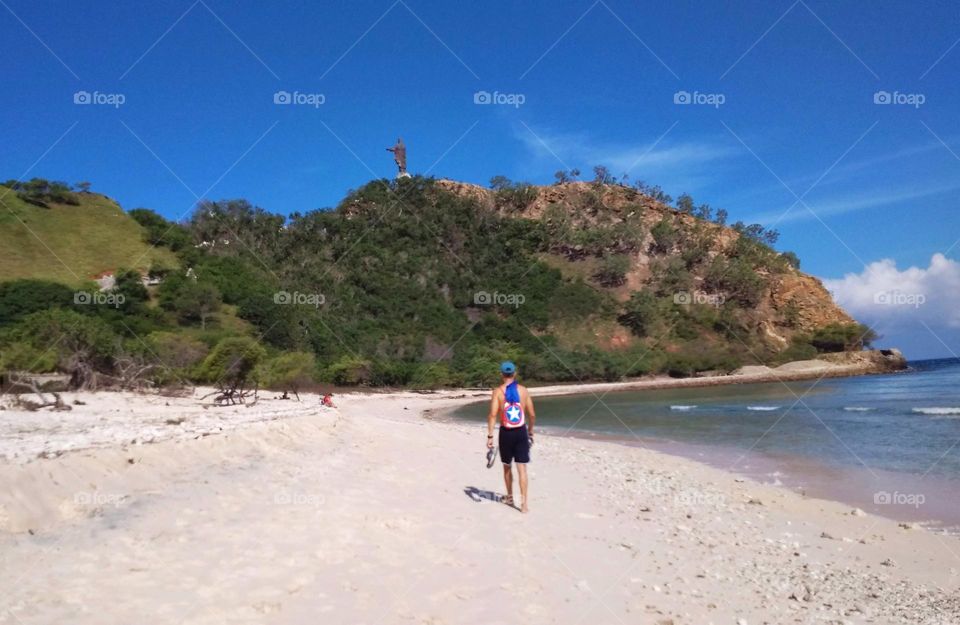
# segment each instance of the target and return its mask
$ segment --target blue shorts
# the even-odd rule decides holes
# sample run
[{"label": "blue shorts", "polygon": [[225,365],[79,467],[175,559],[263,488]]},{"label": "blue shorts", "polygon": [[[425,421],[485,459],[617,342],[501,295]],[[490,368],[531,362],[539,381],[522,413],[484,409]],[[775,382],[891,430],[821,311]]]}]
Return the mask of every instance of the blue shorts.
[{"label": "blue shorts", "polygon": [[530,448],[528,430],[526,424],[518,428],[509,429],[501,426],[499,430],[499,450],[501,461],[506,465],[511,465],[514,460],[518,463],[525,464],[530,462]]}]

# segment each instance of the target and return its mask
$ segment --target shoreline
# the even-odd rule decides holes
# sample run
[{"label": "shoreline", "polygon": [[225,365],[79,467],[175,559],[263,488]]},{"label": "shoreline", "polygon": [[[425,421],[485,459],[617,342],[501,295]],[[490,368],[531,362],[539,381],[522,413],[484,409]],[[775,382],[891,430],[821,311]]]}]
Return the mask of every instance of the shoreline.
[{"label": "shoreline", "polygon": [[[951,501],[956,484],[954,480],[853,465],[823,465],[813,458],[796,454],[767,452],[730,446],[712,445],[649,435],[635,436],[566,428],[562,426],[541,425],[537,429],[542,435],[631,447],[637,447],[700,464],[762,484],[787,490],[799,496],[819,499],[858,508],[893,521],[914,524],[927,530],[960,537],[960,510],[941,503]],[[878,491],[932,494],[925,503],[935,511],[928,515],[921,515],[919,506],[877,504],[872,497]],[[425,411],[424,418],[451,424],[480,424],[454,415],[470,403],[485,404],[489,395],[485,393],[472,401],[450,405],[445,408]],[[540,393],[541,388],[530,387],[540,396],[590,395],[589,390],[572,392],[566,386],[549,388],[547,393]],[[639,390],[634,388],[615,388],[607,392]],[[660,389],[647,386],[643,390]]]},{"label": "shoreline", "polygon": [[[936,623],[960,620],[959,539],[909,527],[832,501],[807,497],[661,451],[555,436],[539,438],[531,471],[531,514],[525,515],[495,501],[504,490],[499,470],[483,469],[483,450],[474,425],[442,422],[421,416],[474,401],[487,393],[449,391],[428,395],[411,392],[339,395],[337,410],[321,410],[314,395],[302,402],[262,400],[258,407],[202,408],[189,403],[114,394],[50,417],[52,430],[89,413],[103,444],[22,463],[0,462],[0,479],[11,487],[0,494],[1,574],[18,580],[4,607],[24,622],[106,623],[131,622],[148,610],[157,619],[198,625],[217,622],[314,623],[319,613],[332,622],[503,623],[504,614],[521,614],[528,623],[579,623],[581,609],[606,609],[625,622],[688,624],[841,621]],[[106,443],[103,424],[152,430],[168,411],[188,418],[152,443]],[[490,570],[493,561],[527,579],[522,588],[507,584]],[[17,418],[2,410],[0,422]]]},{"label": "shoreline", "polygon": [[[744,372],[701,377],[673,378],[665,375],[620,382],[594,382],[536,386],[529,387],[541,395],[568,395],[595,392],[607,392],[641,390],[654,390],[684,388],[698,388],[724,385],[780,383],[819,379],[881,375],[910,372],[905,360],[902,367],[890,368],[874,361],[840,364],[820,359],[808,361],[793,361],[775,369],[764,367],[744,367]],[[878,353],[875,350],[864,354]]]}]

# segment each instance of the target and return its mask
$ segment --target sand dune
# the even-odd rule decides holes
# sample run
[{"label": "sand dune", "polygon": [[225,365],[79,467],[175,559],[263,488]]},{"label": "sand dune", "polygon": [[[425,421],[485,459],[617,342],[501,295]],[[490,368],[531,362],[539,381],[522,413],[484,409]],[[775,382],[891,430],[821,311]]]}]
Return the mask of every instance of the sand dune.
[{"label": "sand dune", "polygon": [[[472,399],[468,395],[395,393],[342,396],[340,410],[321,410],[313,396],[301,403],[268,400],[253,408],[201,409],[194,401],[112,395],[92,398],[71,412],[35,416],[0,410],[4,449],[30,449],[32,456],[9,454],[1,467],[0,524],[0,623],[419,623],[690,623],[960,623],[960,541],[853,511],[839,504],[810,499],[674,457],[608,443],[540,436],[531,467],[531,513],[525,516],[495,500],[502,491],[499,468],[484,469],[483,429],[425,419],[420,414]],[[153,433],[153,443],[130,444],[140,430]]]}]

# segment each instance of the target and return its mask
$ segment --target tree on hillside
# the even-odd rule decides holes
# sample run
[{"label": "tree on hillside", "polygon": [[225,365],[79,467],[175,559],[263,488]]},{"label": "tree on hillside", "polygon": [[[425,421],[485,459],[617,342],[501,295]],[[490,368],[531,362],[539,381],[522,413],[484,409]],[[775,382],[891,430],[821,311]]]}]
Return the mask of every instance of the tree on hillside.
[{"label": "tree on hillside", "polygon": [[212,285],[201,281],[186,280],[173,301],[173,307],[181,319],[188,321],[199,321],[202,329],[206,329],[206,324],[209,318],[220,309],[222,302],[219,291]]},{"label": "tree on hillside", "polygon": [[496,191],[501,191],[510,188],[513,184],[511,180],[505,176],[501,175],[497,175],[492,177],[489,184],[490,188]]},{"label": "tree on hillside", "polygon": [[593,168],[594,176],[594,184],[599,186],[613,184],[616,182],[616,178],[611,175],[607,167],[600,165],[598,165]]},{"label": "tree on hillside", "polygon": [[800,259],[794,252],[790,251],[786,251],[781,254],[781,256],[788,265],[795,269],[800,270]]},{"label": "tree on hillside", "polygon": [[677,198],[676,205],[677,209],[682,213],[692,215],[694,211],[695,207],[694,201],[691,195],[684,193]]},{"label": "tree on hillside", "polygon": [[115,274],[115,285],[112,291],[115,295],[122,296],[120,308],[126,313],[130,313],[142,307],[145,303],[149,301],[149,294],[143,283],[142,275],[137,271],[130,269],[118,269]]},{"label": "tree on hillside", "polygon": [[672,197],[665,193],[659,185],[652,186],[641,180],[639,180],[634,183],[633,187],[639,192],[652,198],[657,201],[667,205],[671,204],[673,200]]},{"label": "tree on hillside", "polygon": [[274,258],[278,250],[279,244],[286,220],[285,216],[273,214],[243,199],[232,199],[213,202],[204,199],[197,206],[190,220],[190,228],[197,244],[207,243],[211,244],[210,251],[216,254],[236,255],[241,254],[251,254],[258,263]]},{"label": "tree on hillside", "polygon": [[713,208],[707,204],[700,204],[694,211],[694,216],[699,219],[705,221],[712,221]]},{"label": "tree on hillside", "polygon": [[75,187],[79,192],[84,193],[89,193],[92,185],[89,181],[83,181],[76,183]]},{"label": "tree on hillside", "polygon": [[176,252],[188,247],[191,239],[188,230],[181,225],[167,220],[154,211],[146,208],[136,208],[127,213],[146,230],[145,238],[146,242],[152,245],[164,246]]}]

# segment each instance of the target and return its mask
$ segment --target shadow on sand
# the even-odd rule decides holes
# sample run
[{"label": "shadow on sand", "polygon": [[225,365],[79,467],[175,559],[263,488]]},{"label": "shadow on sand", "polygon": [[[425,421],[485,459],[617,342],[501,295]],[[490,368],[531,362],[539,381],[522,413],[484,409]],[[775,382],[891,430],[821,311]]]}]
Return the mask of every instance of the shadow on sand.
[{"label": "shadow on sand", "polygon": [[[473,486],[468,486],[464,488],[464,494],[469,497],[472,501],[479,503],[485,500],[497,503],[505,503],[504,498],[505,496],[492,491],[479,489]],[[519,508],[514,504],[509,506],[519,511]]]}]

